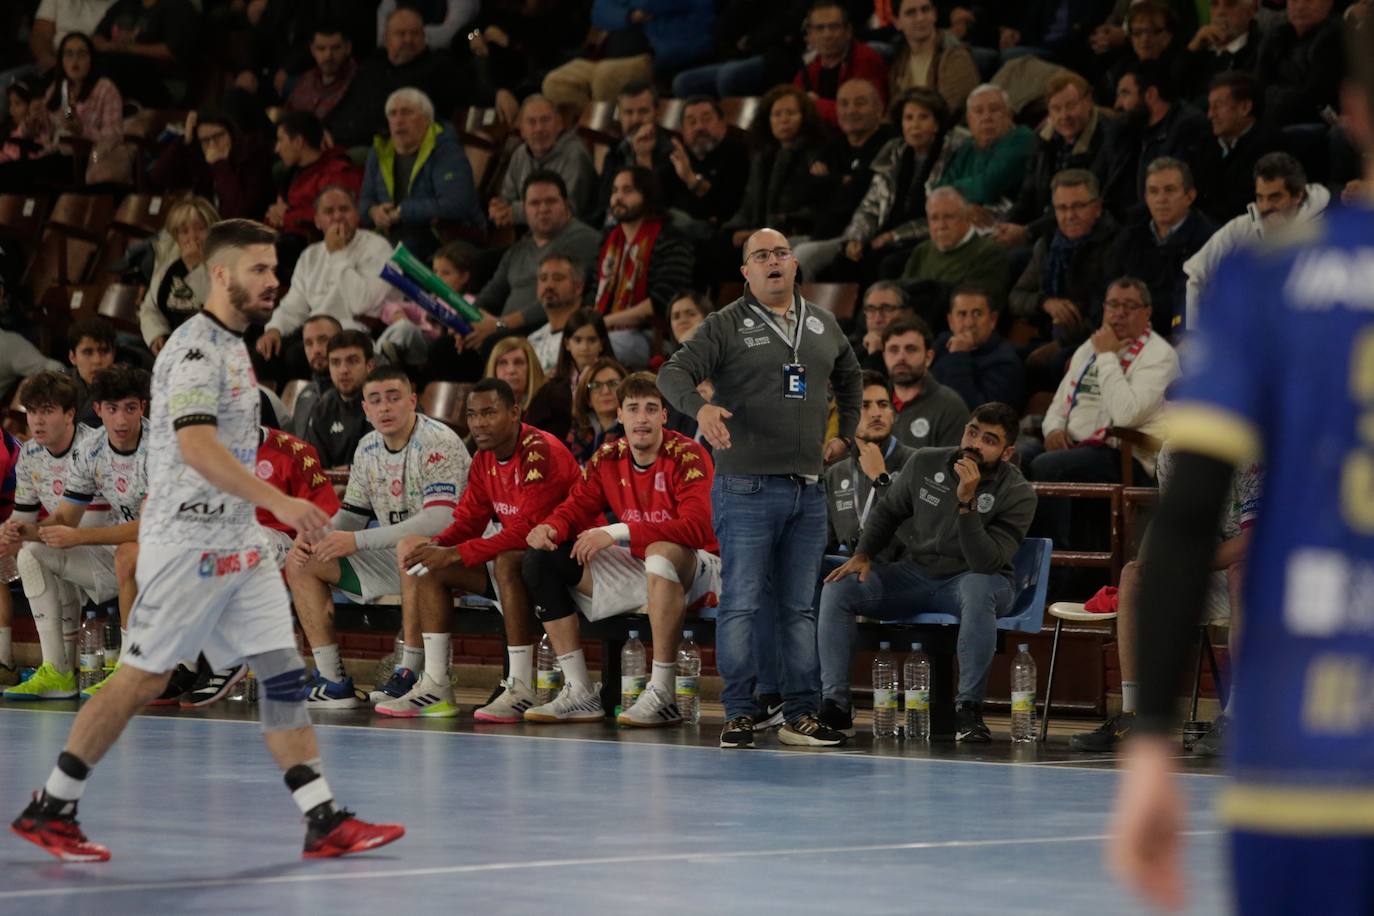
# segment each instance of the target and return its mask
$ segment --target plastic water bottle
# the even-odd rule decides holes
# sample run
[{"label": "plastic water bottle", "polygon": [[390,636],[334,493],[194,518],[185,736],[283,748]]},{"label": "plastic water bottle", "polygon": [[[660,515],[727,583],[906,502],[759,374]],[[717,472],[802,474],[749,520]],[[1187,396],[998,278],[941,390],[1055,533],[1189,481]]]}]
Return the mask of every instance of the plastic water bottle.
[{"label": "plastic water bottle", "polygon": [[1011,679],[1011,737],[1014,742],[1033,742],[1037,739],[1035,719],[1036,666],[1028,649],[1028,644],[1019,644],[1018,653],[1012,662]]},{"label": "plastic water bottle", "polygon": [[536,680],[536,702],[540,705],[550,702],[563,688],[563,676],[557,660],[557,654],[552,646],[549,636],[544,633],[537,647]]},{"label": "plastic water bottle", "polygon": [[905,685],[905,734],[908,739],[918,741],[927,741],[930,737],[929,689],[931,676],[929,659],[922,650],[922,643],[914,642],[911,647],[911,653],[907,658],[903,667],[903,681]]},{"label": "plastic water bottle", "polygon": [[105,660],[104,669],[106,676],[112,673],[119,659],[122,642],[122,637],[118,615],[112,614],[106,621],[104,629]]},{"label": "plastic water bottle", "polygon": [[873,696],[873,733],[876,738],[896,737],[897,731],[897,700],[899,687],[895,662],[890,652],[890,643],[885,641],[880,643],[880,650],[874,660],[872,672]]},{"label": "plastic water bottle", "polygon": [[629,639],[621,652],[621,709],[629,709],[636,701],[646,686],[646,661],[645,648],[639,637],[638,630],[630,630]]},{"label": "plastic water bottle", "polygon": [[675,686],[676,702],[685,724],[699,724],[700,709],[699,702],[699,680],[701,668],[701,654],[693,640],[694,634],[692,630],[686,630],[678,653]]},{"label": "plastic water bottle", "polygon": [[96,611],[90,609],[81,625],[79,639],[79,687],[83,689],[93,686],[104,678],[104,662],[105,654],[103,621],[98,619]]}]

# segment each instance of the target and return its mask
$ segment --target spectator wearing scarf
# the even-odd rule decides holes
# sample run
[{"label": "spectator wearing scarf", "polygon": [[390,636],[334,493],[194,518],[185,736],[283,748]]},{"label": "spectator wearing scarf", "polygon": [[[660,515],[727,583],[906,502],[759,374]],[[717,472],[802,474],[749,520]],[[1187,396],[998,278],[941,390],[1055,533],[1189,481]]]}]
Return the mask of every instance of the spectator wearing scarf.
[{"label": "spectator wearing scarf", "polygon": [[639,166],[622,169],[615,174],[608,213],[615,222],[603,241],[598,262],[595,308],[603,315],[616,358],[632,370],[646,367],[651,357],[651,339],[654,323],[665,318],[668,306],[677,293],[691,284],[694,256],[690,242],[669,227],[663,213],[661,188],[653,171]]}]

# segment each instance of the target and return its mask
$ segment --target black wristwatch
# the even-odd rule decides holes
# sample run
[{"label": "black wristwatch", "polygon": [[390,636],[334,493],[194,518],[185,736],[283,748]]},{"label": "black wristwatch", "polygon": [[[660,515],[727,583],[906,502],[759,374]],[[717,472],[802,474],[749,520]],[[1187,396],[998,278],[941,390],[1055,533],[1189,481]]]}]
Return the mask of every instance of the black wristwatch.
[{"label": "black wristwatch", "polygon": [[973,499],[968,501],[960,501],[957,503],[959,510],[967,510],[970,512],[974,511],[975,506]]},{"label": "black wristwatch", "polygon": [[881,488],[889,486],[892,481],[890,474],[885,471],[872,481],[875,488]]}]

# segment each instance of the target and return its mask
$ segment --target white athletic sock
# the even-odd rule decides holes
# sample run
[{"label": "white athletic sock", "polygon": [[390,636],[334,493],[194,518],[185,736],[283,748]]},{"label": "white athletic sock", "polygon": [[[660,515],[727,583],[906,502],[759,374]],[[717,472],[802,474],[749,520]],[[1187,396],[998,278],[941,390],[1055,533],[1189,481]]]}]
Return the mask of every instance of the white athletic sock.
[{"label": "white athletic sock", "polygon": [[1122,713],[1135,713],[1137,697],[1136,696],[1137,686],[1136,682],[1128,681],[1122,681]]},{"label": "white athletic sock", "polygon": [[675,697],[676,664],[661,662],[655,660],[652,665],[651,684],[656,685],[670,698]]},{"label": "white athletic sock", "polygon": [[562,670],[566,684],[572,685],[582,692],[591,692],[592,688],[587,668],[584,652],[580,648],[570,653],[558,656],[558,663]]},{"label": "white athletic sock", "polygon": [[312,653],[316,668],[327,679],[335,683],[342,682],[346,677],[346,673],[342,664],[338,644],[314,647]]},{"label": "white athletic sock", "polygon": [[0,627],[0,664],[9,667],[13,667],[12,636],[12,627]]},{"label": "white athletic sock", "polygon": [[320,775],[291,792],[302,814],[307,814],[312,810],[322,804],[332,803],[333,799],[332,792],[323,776]]},{"label": "white athletic sock", "polygon": [[396,667],[401,668],[406,668],[413,672],[418,671],[423,669],[425,655],[425,651],[423,647],[413,647],[405,645],[403,651],[403,656]]},{"label": "white athletic sock", "polygon": [[449,683],[449,668],[451,660],[451,635],[447,632],[422,634],[424,645],[424,654],[423,671],[438,684],[445,685]]},{"label": "white athletic sock", "polygon": [[58,762],[52,771],[44,787],[45,794],[51,798],[71,803],[70,813],[75,811],[75,803],[79,801],[83,794],[90,768],[69,753],[65,752],[59,755]]},{"label": "white athletic sock", "polygon": [[508,647],[508,654],[510,674],[511,679],[522,681],[527,686],[534,686],[534,645],[529,645]]},{"label": "white athletic sock", "polygon": [[118,656],[116,664],[121,664],[123,659],[125,650],[129,643],[128,632],[126,629],[120,629],[121,638]]}]

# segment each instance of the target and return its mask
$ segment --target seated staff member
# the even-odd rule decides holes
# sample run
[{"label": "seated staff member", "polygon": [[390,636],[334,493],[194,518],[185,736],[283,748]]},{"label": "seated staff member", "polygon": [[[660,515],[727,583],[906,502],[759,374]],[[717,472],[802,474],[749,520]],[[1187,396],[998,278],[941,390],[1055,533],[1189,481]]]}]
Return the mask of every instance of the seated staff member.
[{"label": "seated staff member", "polygon": [[[407,373],[397,366],[374,368],[362,386],[363,408],[373,428],[356,448],[344,500],[332,517],[335,530],[313,546],[297,538],[285,570],[297,615],[312,648],[316,669],[302,696],[314,708],[353,708],[360,703],[352,681],[342,666],[335,627],[332,589],[338,588],[355,600],[366,602],[402,592],[395,548],[408,535],[431,536],[444,528],[467,482],[471,458],[457,434],[441,422],[416,413],[417,397]],[[413,688],[424,655],[417,621],[409,621],[404,653],[391,679],[373,694],[374,703],[396,699]],[[367,527],[375,517],[378,527]]]},{"label": "seated staff member", "polygon": [[[982,703],[996,644],[996,620],[1012,609],[1012,559],[1024,538],[1035,511],[1036,495],[1010,460],[1020,421],[1014,409],[993,401],[974,410],[958,448],[921,449],[910,460],[893,492],[874,509],[853,557],[827,577],[822,593],[819,636],[823,700],[822,718],[837,731],[852,728],[849,681],[856,615],[882,620],[900,619],[918,610],[952,614],[960,618],[957,648],[959,683],[956,698],[956,741],[985,743],[992,739],[982,717]],[[895,537],[902,541],[907,559],[874,565],[873,558]]]},{"label": "seated staff member", "polygon": [[[827,485],[829,537],[828,553],[846,555],[852,553],[873,507],[889,493],[903,466],[915,450],[899,442],[893,432],[896,414],[893,405],[893,390],[891,381],[881,373],[866,369],[863,373],[863,398],[859,423],[855,438],[856,459],[852,453],[826,470],[825,477]],[[880,559],[894,559],[900,551],[900,544],[895,542],[880,554]]]},{"label": "seated staff member", "polygon": [[[701,444],[664,428],[668,410],[652,373],[642,372],[628,376],[617,388],[618,416],[626,437],[599,447],[570,494],[547,519],[530,531],[522,573],[540,619],[554,646],[567,682],[552,702],[525,711],[525,720],[540,722],[598,721],[605,715],[599,695],[589,678],[579,636],[578,605],[590,620],[602,619],[648,607],[654,655],[651,680],[637,700],[616,718],[621,725],[651,727],[681,724],[682,717],[675,701],[676,659],[687,603],[701,601],[720,588],[719,548],[712,528],[710,494],[713,472],[711,459]],[[599,524],[609,514],[619,521],[609,525]]]},{"label": "seated staff member", "polygon": [[400,717],[457,715],[448,673],[450,657],[449,617],[453,590],[498,598],[505,622],[509,671],[495,700],[473,713],[479,721],[510,724],[522,720],[524,711],[534,705],[534,642],[537,625],[520,571],[528,533],[538,519],[546,517],[577,481],[578,467],[565,446],[546,432],[524,425],[510,385],[499,379],[484,379],[473,388],[467,399],[467,423],[478,450],[450,526],[433,538],[409,536],[396,546],[400,566],[403,620],[418,621],[425,648],[424,672],[412,690],[398,699],[377,704],[378,713]]}]

